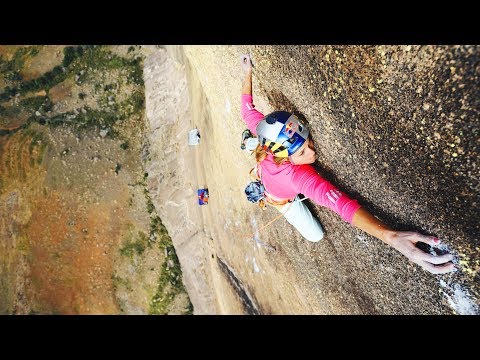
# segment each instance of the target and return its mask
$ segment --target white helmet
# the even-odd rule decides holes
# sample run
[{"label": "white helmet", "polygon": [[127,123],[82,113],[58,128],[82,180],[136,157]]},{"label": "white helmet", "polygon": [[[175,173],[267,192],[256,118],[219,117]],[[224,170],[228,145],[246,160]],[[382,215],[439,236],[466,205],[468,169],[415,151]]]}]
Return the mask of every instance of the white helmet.
[{"label": "white helmet", "polygon": [[308,139],[309,133],[309,129],[301,123],[299,119],[295,115],[285,111],[275,111],[265,116],[257,126],[256,130],[260,145],[262,145],[266,151],[272,154],[276,157],[287,157],[295,153],[304,143]]}]

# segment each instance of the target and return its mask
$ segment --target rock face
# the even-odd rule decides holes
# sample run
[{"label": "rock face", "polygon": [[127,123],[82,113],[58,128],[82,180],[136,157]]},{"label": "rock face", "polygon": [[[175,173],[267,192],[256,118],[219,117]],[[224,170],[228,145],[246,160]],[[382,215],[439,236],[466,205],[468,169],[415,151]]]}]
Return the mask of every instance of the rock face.
[{"label": "rock face", "polygon": [[[479,314],[480,294],[479,226],[478,222],[480,185],[478,173],[479,132],[478,69],[479,47],[460,46],[171,46],[155,52],[145,60],[145,76],[147,116],[150,127],[149,189],[157,209],[175,244],[195,313],[263,314]],[[316,167],[320,174],[357,200],[370,211],[395,229],[417,231],[438,236],[456,257],[461,271],[445,275],[433,275],[422,270],[393,249],[349,224],[328,209],[309,204],[324,226],[327,234],[319,244],[308,243],[282,218],[265,227],[278,214],[272,209],[262,210],[246,200],[243,190],[250,179],[248,173],[254,164],[253,156],[240,149],[241,132],[245,129],[239,109],[242,75],[239,62],[241,53],[251,52],[254,64],[253,91],[255,107],[263,113],[281,109],[294,112],[308,122],[317,150]],[[209,206],[197,206],[196,190],[207,186],[210,194]],[[199,146],[188,146],[188,132],[198,127],[201,137]]]}]

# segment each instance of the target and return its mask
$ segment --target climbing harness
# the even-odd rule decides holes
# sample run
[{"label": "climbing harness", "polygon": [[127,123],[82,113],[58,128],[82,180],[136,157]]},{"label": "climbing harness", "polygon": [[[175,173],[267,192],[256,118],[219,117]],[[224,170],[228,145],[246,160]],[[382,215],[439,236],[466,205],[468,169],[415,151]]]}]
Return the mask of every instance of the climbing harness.
[{"label": "climbing harness", "polygon": [[[268,193],[262,183],[261,174],[261,168],[258,163],[255,167],[250,170],[249,174],[254,181],[250,182],[245,189],[245,193],[249,201],[258,204],[262,210],[266,210],[266,204],[276,208],[279,210],[288,204],[287,210],[283,211],[277,216],[259,229],[252,233],[247,233],[241,234],[251,238],[261,245],[276,251],[276,249],[273,245],[266,244],[255,238],[255,234],[265,229],[283,216],[288,211],[295,200],[295,198],[287,199],[279,199]],[[309,199],[306,197],[298,201],[301,202],[307,199]]]}]

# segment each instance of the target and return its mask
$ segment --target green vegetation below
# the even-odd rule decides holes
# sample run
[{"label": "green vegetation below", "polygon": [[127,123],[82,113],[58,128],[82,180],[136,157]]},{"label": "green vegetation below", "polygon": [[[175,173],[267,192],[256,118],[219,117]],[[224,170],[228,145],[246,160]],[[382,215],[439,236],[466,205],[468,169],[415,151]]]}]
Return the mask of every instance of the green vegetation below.
[{"label": "green vegetation below", "polygon": [[[0,57],[0,73],[7,85],[0,95],[0,117],[5,118],[15,118],[22,110],[30,114],[23,128],[27,127],[32,122],[37,122],[43,125],[57,126],[63,124],[70,126],[76,130],[97,127],[109,129],[108,136],[113,137],[119,134],[112,127],[119,122],[126,120],[132,116],[143,113],[145,101],[143,77],[143,60],[140,56],[130,59],[124,58],[113,53],[105,46],[82,46],[68,46],[63,49],[64,56],[62,64],[34,79],[28,80],[23,80],[20,75],[20,71],[24,64],[27,56],[36,56],[39,47],[23,47],[18,49],[11,60],[7,61]],[[99,108],[93,109],[86,105],[79,111],[66,111],[62,113],[51,114],[53,105],[49,96],[38,96],[22,99],[15,107],[7,104],[12,98],[43,90],[47,91],[70,78],[75,78],[75,84],[91,83],[95,89],[95,94],[102,93],[94,96]],[[129,84],[134,86],[128,92],[128,97],[121,102],[107,101],[107,97],[114,98],[114,93],[121,91],[122,84]],[[104,75],[113,70],[121,70],[125,75],[112,84],[105,84],[98,82],[104,80]],[[83,101],[87,95],[81,91],[79,98]]]}]

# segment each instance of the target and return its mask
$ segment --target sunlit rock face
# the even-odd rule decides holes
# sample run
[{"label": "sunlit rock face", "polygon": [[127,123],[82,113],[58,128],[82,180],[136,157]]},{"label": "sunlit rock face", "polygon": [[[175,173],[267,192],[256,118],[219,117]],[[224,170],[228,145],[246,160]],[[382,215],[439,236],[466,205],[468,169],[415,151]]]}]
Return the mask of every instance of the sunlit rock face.
[{"label": "sunlit rock face", "polygon": [[[478,314],[479,296],[479,205],[478,148],[479,129],[478,74],[479,47],[470,46],[170,46],[152,53],[145,63],[146,102],[151,156],[148,185],[154,196],[154,201],[178,251],[186,284],[196,313],[307,314]],[[240,149],[241,133],[245,128],[240,115],[241,73],[239,56],[250,52],[253,60],[253,95],[256,108],[265,114],[274,110],[287,110],[295,113],[309,124],[317,152],[316,170],[395,230],[411,230],[438,236],[456,256],[460,271],[446,275],[429,274],[387,245],[346,223],[331,210],[309,203],[326,230],[326,237],[317,244],[308,243],[282,218],[265,227],[277,214],[272,208],[263,211],[246,200],[243,190],[250,179],[248,173],[255,163],[252,155]],[[196,189],[209,187],[210,199],[208,206],[198,206]],[[189,130],[199,129],[200,141],[197,146],[188,146]]]}]

